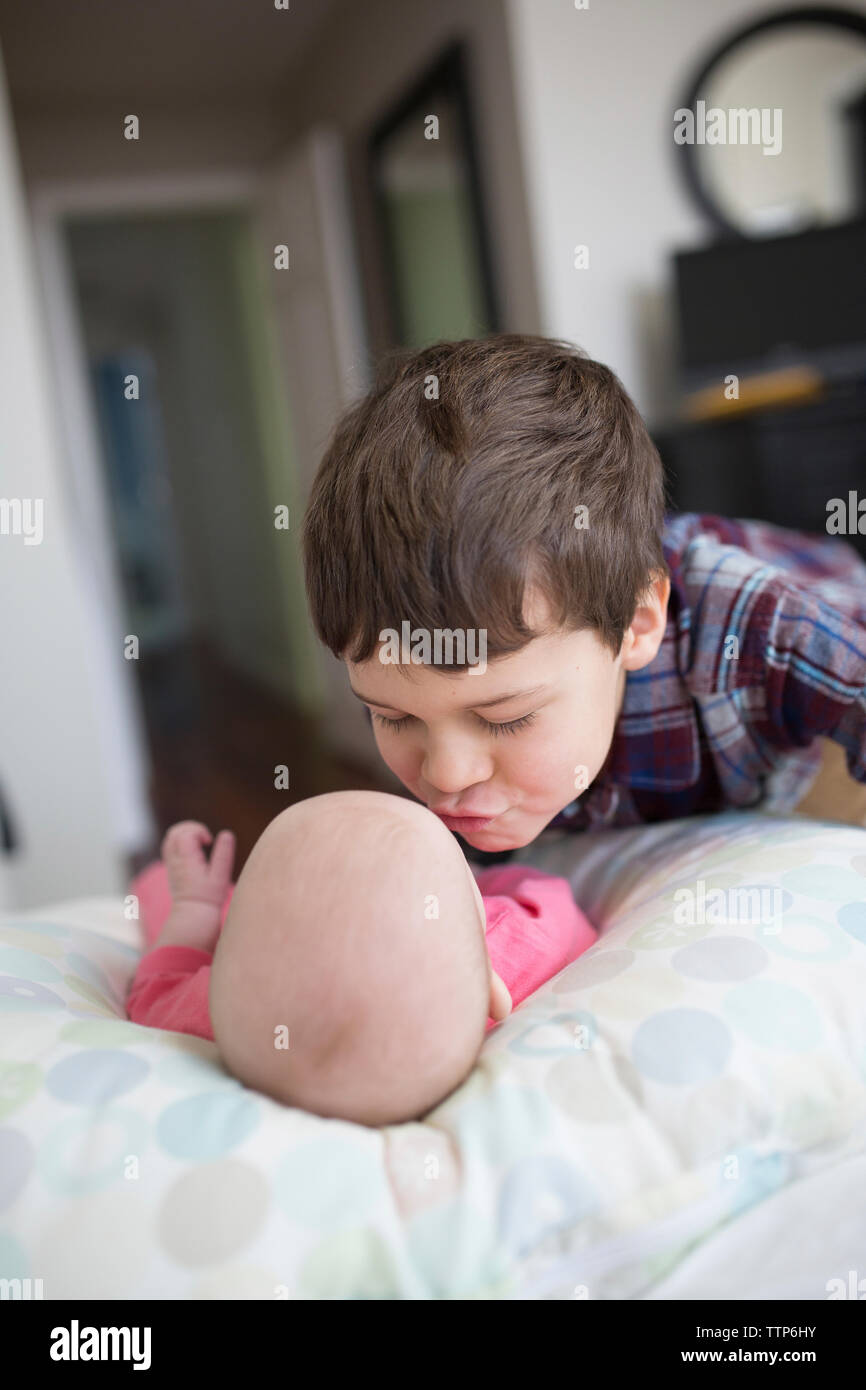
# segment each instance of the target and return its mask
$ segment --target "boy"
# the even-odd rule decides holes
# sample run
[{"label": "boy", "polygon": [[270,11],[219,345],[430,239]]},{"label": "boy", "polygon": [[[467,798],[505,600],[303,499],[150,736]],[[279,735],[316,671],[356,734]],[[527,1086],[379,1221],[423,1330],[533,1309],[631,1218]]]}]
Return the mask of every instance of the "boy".
[{"label": "boy", "polygon": [[[528,844],[549,824],[585,831],[737,807],[792,811],[810,787],[820,766],[820,737],[836,741],[856,782],[866,784],[866,566],[847,543],[755,522],[666,512],[661,461],[637,410],[613,372],[566,343],[528,335],[504,334],[394,354],[373,390],[339,420],[313,485],[304,527],[305,582],[320,639],[346,662],[351,689],[368,707],[382,758],[408,789],[476,850],[501,853]],[[396,661],[383,636],[408,622],[419,639],[442,630],[465,635],[462,663],[441,647],[438,660]],[[482,634],[487,661],[475,668],[465,659],[469,633]]]}]

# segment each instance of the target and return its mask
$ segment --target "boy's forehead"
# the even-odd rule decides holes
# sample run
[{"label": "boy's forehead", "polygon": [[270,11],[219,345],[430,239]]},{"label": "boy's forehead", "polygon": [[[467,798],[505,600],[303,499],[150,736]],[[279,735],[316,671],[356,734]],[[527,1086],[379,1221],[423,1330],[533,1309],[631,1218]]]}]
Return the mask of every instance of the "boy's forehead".
[{"label": "boy's forehead", "polygon": [[361,663],[347,662],[350,686],[361,700],[401,710],[410,699],[429,698],[445,704],[476,709],[486,705],[505,704],[524,698],[539,697],[553,689],[560,675],[613,659],[590,630],[544,633],[516,652],[488,660],[485,669],[452,671],[447,667],[383,661],[376,655]]},{"label": "boy's forehead", "polygon": [[526,585],[523,597],[522,613],[524,622],[532,630],[539,633],[553,632],[557,626],[553,616],[550,604],[542,588],[536,583]]}]

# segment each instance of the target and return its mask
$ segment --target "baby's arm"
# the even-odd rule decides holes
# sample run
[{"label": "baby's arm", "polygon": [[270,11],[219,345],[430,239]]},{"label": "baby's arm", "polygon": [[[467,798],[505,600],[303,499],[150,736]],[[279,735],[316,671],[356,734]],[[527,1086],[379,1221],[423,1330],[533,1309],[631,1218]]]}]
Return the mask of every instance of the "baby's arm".
[{"label": "baby's arm", "polygon": [[487,916],[486,940],[492,967],[505,983],[516,1006],[593,944],[597,938],[597,930],[576,904],[568,880],[524,865],[500,865],[483,871],[476,876]]},{"label": "baby's arm", "polygon": [[170,828],[163,841],[162,851],[172,896],[172,907],[158,938],[141,958],[127,996],[127,1013],[131,1022],[188,1033],[214,1040],[209,1013],[209,981],[212,955],[220,929],[221,910],[227,893],[234,856],[234,838],[230,832],[220,832],[208,863],[201,848],[213,838],[207,828],[196,822],[182,822]]},{"label": "baby's arm", "polygon": [[211,833],[201,822],[185,821],[170,827],[163,840],[161,854],[165,864],[172,900],[171,911],[150,950],[169,945],[190,947],[212,953],[219,935],[221,912],[230,884],[235,848],[234,834],[228,830],[219,831],[208,862],[202,848],[213,840]]}]

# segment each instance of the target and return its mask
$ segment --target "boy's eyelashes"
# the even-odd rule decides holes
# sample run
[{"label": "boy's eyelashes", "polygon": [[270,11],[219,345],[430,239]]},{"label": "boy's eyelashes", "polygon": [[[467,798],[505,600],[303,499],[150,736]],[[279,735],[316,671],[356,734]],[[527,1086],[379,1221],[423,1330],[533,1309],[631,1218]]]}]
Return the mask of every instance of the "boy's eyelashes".
[{"label": "boy's eyelashes", "polygon": [[[474,716],[482,725],[485,729],[494,735],[515,733],[531,724],[536,717],[534,712],[511,721],[497,723],[489,721],[478,715]],[[414,717],[410,716],[403,716],[397,719],[389,718],[379,714],[374,711],[370,711],[372,718],[382,726],[396,732],[405,727]]]}]

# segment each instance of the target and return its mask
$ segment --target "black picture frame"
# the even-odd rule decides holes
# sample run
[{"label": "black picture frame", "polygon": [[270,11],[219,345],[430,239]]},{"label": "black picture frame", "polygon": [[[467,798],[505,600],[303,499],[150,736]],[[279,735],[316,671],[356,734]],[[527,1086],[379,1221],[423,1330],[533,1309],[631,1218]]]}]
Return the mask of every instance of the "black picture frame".
[{"label": "black picture frame", "polygon": [[459,140],[468,180],[472,246],[476,261],[482,302],[489,332],[501,331],[501,318],[491,251],[491,244],[482,186],[475,121],[470,91],[470,57],[467,41],[459,39],[450,42],[372,127],[367,142],[367,170],[384,279],[387,312],[392,346],[404,345],[409,334],[396,269],[396,250],[387,211],[386,193],[383,176],[383,156],[388,141],[418,109],[444,93],[453,99],[457,116]]}]

